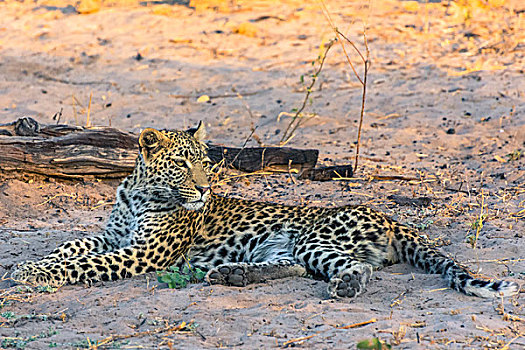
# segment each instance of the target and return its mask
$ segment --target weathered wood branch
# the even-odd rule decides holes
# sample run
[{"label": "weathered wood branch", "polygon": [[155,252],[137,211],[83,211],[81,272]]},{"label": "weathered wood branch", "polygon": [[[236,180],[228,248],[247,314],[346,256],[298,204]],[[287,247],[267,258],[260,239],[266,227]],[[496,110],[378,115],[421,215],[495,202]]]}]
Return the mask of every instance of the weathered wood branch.
[{"label": "weathered wood branch", "polygon": [[239,148],[211,145],[208,151],[208,155],[212,161],[218,163],[224,159],[226,164],[240,170],[250,172],[266,169],[277,171],[287,171],[291,168],[301,172],[312,169],[316,164],[319,151],[317,150],[308,149],[304,150],[285,147],[253,147]]},{"label": "weathered wood branch", "polygon": [[[107,127],[99,127],[87,128],[63,125],[41,125],[33,119],[24,117],[12,123],[0,125],[0,173],[31,173],[57,177],[78,178],[89,176],[100,178],[121,178],[130,173],[133,169],[138,152],[137,141],[138,135]],[[276,147],[239,148],[210,145],[209,152],[210,158],[217,163],[224,160],[225,164],[240,170],[249,172],[271,168],[283,170],[296,169],[300,174],[311,172],[317,161],[318,151]]]}]

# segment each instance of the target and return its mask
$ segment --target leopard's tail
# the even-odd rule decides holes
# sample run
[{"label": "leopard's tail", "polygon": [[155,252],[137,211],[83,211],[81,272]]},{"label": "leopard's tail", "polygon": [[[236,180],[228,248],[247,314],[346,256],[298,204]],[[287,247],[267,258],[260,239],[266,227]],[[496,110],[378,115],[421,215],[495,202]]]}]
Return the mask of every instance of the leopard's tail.
[{"label": "leopard's tail", "polygon": [[441,274],[448,284],[450,288],[468,295],[472,295],[485,298],[490,298],[500,296],[511,296],[517,294],[520,288],[518,284],[514,282],[499,280],[485,280],[472,277],[472,273],[466,268],[460,265],[450,258],[442,254],[431,244],[426,239],[407,227],[398,224],[395,231],[395,243],[398,259],[411,265],[420,268],[428,273],[435,274]]}]

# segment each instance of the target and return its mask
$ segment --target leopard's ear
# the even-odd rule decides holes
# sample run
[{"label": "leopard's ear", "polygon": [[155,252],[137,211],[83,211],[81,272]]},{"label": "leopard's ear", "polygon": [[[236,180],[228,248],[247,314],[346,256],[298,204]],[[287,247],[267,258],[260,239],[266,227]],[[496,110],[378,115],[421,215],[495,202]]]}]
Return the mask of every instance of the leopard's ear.
[{"label": "leopard's ear", "polygon": [[159,131],[155,129],[151,128],[145,128],[141,133],[139,137],[139,145],[140,151],[143,155],[146,160],[150,159],[152,155],[162,148],[167,142],[168,138]]},{"label": "leopard's ear", "polygon": [[200,121],[197,127],[188,129],[187,132],[193,136],[193,137],[199,141],[201,141],[205,139],[207,135],[207,134],[204,123],[201,121]]}]

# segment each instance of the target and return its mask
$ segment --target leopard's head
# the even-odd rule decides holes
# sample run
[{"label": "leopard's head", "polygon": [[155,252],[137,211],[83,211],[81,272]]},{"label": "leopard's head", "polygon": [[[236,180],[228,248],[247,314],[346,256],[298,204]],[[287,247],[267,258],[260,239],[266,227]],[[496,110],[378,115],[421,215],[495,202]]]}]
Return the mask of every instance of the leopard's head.
[{"label": "leopard's head", "polygon": [[138,160],[143,170],[141,181],[142,188],[159,201],[167,201],[182,205],[185,209],[194,210],[199,210],[210,197],[210,188],[205,169],[209,167],[210,161],[206,154],[207,147],[201,140],[207,135],[202,121],[197,128],[186,131],[161,131],[150,128],[143,130],[139,137],[139,145],[140,155]]}]

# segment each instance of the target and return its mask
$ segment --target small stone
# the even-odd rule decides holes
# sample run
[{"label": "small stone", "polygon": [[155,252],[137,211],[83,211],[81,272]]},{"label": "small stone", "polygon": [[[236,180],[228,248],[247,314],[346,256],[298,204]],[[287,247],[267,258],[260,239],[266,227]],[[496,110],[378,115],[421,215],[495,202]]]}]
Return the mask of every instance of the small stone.
[{"label": "small stone", "polygon": [[94,13],[99,11],[101,7],[101,0],[81,0],[77,7],[77,9],[78,13],[83,14],[89,14]]}]

